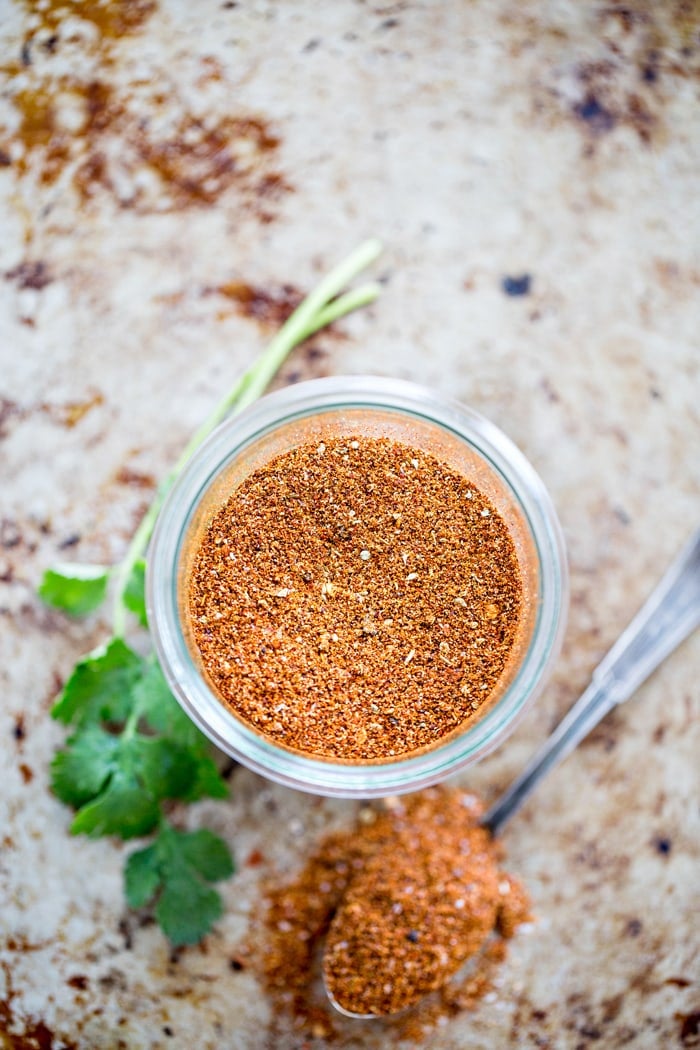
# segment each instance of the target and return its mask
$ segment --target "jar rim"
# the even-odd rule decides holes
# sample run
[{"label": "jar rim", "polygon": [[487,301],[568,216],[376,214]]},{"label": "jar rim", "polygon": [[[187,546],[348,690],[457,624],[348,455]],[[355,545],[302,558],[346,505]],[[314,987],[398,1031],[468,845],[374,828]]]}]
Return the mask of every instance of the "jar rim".
[{"label": "jar rim", "polygon": [[[497,426],[478,413],[427,388],[404,380],[370,376],[338,376],[303,382],[269,394],[222,423],[194,453],[168,495],[158,517],[149,552],[146,585],[148,618],[158,659],[172,691],[189,717],[221,750],[267,778],[298,789],[329,796],[366,798],[412,791],[433,784],[489,753],[503,740],[538,693],[559,652],[564,632],[568,597],[568,573],[563,535],[552,501],[541,479],[524,455]],[[426,751],[396,757],[386,762],[352,762],[316,757],[281,747],[241,721],[210,688],[194,662],[181,626],[178,597],[178,572],[185,535],[193,513],[222,469],[247,447],[288,422],[340,409],[374,409],[428,422],[469,445],[505,485],[528,526],[536,557],[538,582],[537,605],[532,636],[521,663],[497,702],[472,724]]]}]

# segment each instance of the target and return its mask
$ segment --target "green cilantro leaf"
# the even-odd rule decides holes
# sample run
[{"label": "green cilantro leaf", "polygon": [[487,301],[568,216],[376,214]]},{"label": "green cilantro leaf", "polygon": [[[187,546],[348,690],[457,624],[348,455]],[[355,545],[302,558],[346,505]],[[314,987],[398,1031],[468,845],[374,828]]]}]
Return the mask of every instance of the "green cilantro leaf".
[{"label": "green cilantro leaf", "polygon": [[154,659],[149,662],[143,675],[134,689],[135,700],[144,719],[155,731],[165,734],[188,746],[196,745],[207,740],[185,713],[173,695],[158,662]]},{"label": "green cilantro leaf", "polygon": [[80,733],[69,739],[68,747],[56,753],[51,764],[51,780],[53,791],[61,801],[76,808],[84,805],[98,795],[115,767],[120,743],[119,739],[96,726],[89,726]]},{"label": "green cilantro leaf", "polygon": [[209,829],[203,828],[196,831],[180,835],[180,842],[182,854],[193,868],[204,878],[210,882],[218,881],[229,877],[233,872],[233,867],[231,855],[226,843]]},{"label": "green cilantro leaf", "polygon": [[124,742],[124,748],[129,750],[129,760],[133,769],[142,781],[145,788],[157,799],[186,797],[194,778],[196,761],[184,748],[176,742],[163,737],[145,737],[137,734],[132,740]]},{"label": "green cilantro leaf", "polygon": [[88,726],[69,740],[67,748],[56,755],[52,764],[52,783],[54,791],[61,800],[80,808],[70,829],[75,834],[84,833],[94,837],[115,834],[127,839],[150,831],[158,822],[160,811],[159,802],[165,798],[186,798],[196,777],[196,759],[177,743],[164,738],[146,737],[139,734],[114,736],[95,726]]},{"label": "green cilantro leaf", "polygon": [[229,791],[227,783],[221,776],[214,760],[209,754],[200,752],[197,756],[195,775],[190,788],[182,797],[184,801],[195,801],[207,797],[217,799],[223,799],[228,797]]},{"label": "green cilantro leaf", "polygon": [[129,907],[138,908],[143,906],[150,902],[161,884],[161,878],[156,847],[152,845],[144,849],[136,851],[129,856],[124,869],[125,893]]},{"label": "green cilantro leaf", "polygon": [[125,588],[123,596],[123,602],[127,609],[136,615],[143,627],[148,627],[145,599],[145,578],[146,564],[145,559],[141,558],[135,562]]},{"label": "green cilantro leaf", "polygon": [[53,717],[67,724],[82,726],[101,721],[122,722],[127,718],[132,706],[132,689],[143,670],[143,660],[119,638],[112,638],[107,644],[99,646],[80,660],[64,687],[63,691],[52,709]]},{"label": "green cilantro leaf", "polygon": [[223,909],[221,898],[217,891],[209,887],[188,868],[183,866],[182,870],[170,868],[165,876],[163,888],[155,909],[156,918],[162,930],[175,946],[197,943],[208,932],[222,913]]},{"label": "green cilantro leaf", "polygon": [[189,792],[183,797],[189,802],[203,797],[224,798],[228,796],[228,786],[220,775],[210,752],[210,743],[182,709],[172,694],[158,663],[154,660],[150,662],[145,673],[134,688],[134,697],[142,717],[151,728],[178,742],[196,757],[196,770]]},{"label": "green cilantro leaf", "polygon": [[80,809],[73,822],[70,829],[73,834],[85,834],[91,837],[117,835],[124,839],[144,835],[153,829],[159,820],[160,810],[158,802],[145,791],[134,773],[118,767],[112,774],[105,790],[93,800]]},{"label": "green cilantro leaf", "polygon": [[83,616],[97,608],[104,600],[111,571],[107,566],[74,563],[61,563],[45,571],[37,593],[45,603],[76,617]]},{"label": "green cilantro leaf", "polygon": [[194,944],[209,931],[222,912],[222,903],[219,894],[207,884],[229,877],[234,869],[230,852],[225,842],[207,829],[191,832],[180,832],[164,823],[153,845],[130,855],[125,866],[125,885],[127,900],[132,907],[142,906],[158,895],[155,912],[159,924],[174,945]]}]

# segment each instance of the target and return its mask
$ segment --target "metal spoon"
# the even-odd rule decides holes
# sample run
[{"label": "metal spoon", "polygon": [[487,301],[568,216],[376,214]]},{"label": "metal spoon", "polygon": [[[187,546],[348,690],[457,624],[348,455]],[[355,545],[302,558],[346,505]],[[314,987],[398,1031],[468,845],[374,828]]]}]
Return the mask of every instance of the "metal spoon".
[{"label": "metal spoon", "polygon": [[[522,773],[486,813],[482,823],[495,837],[506,822],[523,804],[544,776],[576,747],[614,707],[630,698],[638,688],[652,673],[700,624],[700,529],[698,529],[678,555],[635,617],[593,673],[591,683],[536,754]],[[367,1020],[381,1015],[352,1013],[338,1004],[326,982],[326,991],[331,1004],[345,1016]]]}]

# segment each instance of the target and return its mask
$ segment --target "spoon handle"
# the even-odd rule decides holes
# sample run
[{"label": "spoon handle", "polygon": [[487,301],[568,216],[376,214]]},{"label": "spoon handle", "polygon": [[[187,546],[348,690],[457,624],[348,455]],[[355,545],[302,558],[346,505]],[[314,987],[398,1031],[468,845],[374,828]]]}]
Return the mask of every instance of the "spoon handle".
[{"label": "spoon handle", "polygon": [[700,529],[698,529],[673,562],[633,620],[595,670],[590,684],[521,774],[486,814],[482,823],[495,835],[525,801],[543,776],[575,748],[614,706],[628,699],[645,680],[700,623]]}]

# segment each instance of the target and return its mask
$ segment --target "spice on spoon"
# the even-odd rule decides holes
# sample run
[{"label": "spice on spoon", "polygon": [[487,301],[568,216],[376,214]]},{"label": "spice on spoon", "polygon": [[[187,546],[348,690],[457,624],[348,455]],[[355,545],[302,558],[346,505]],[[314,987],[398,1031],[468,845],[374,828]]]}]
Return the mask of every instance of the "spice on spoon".
[{"label": "spice on spoon", "polygon": [[523,587],[516,553],[505,521],[472,482],[432,455],[392,439],[350,435],[295,446],[246,478],[210,522],[194,560],[189,587],[189,624],[204,673],[219,696],[245,722],[282,746],[318,757],[355,761],[392,759],[433,745],[477,716],[505,672],[518,628]]},{"label": "spice on spoon", "polygon": [[[275,1005],[275,1013],[291,1013],[308,1032],[327,1036],[341,1020],[318,993],[319,950],[325,937],[324,979],[335,1000],[349,1012],[385,1014],[418,1003],[404,1015],[383,1021],[403,1037],[419,1042],[423,1029],[464,1009],[472,1009],[491,986],[492,976],[505,955],[504,943],[529,916],[529,901],[519,882],[499,869],[500,848],[477,823],[483,811],[478,799],[461,791],[434,787],[395,802],[385,810],[361,808],[356,827],[327,836],[294,881],[269,887],[262,964],[264,981]],[[473,969],[463,978],[449,979],[470,954],[476,953]]]},{"label": "spice on spoon", "polygon": [[350,1013],[385,1016],[402,1011],[442,985],[469,958],[476,954],[496,928],[506,935],[524,918],[522,893],[511,893],[515,884],[499,871],[497,851],[489,832],[477,824],[478,806],[472,796],[433,790],[414,797],[394,813],[392,834],[363,865],[351,882],[328,931],[324,960],[324,978],[329,993],[339,1006]]}]

